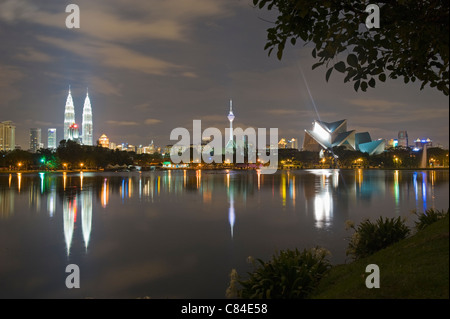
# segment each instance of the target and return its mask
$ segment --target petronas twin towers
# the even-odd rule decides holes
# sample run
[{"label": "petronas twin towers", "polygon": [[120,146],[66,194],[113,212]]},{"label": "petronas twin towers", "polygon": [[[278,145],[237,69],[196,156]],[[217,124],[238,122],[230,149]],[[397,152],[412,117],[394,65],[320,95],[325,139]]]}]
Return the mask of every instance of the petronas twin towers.
[{"label": "petronas twin towers", "polygon": [[93,132],[92,111],[91,104],[88,92],[87,92],[85,100],[83,109],[82,122],[82,134],[80,139],[79,135],[78,126],[75,122],[75,112],[74,105],[71,93],[70,86],[66,102],[64,118],[64,140],[74,140],[83,144],[93,146]]}]

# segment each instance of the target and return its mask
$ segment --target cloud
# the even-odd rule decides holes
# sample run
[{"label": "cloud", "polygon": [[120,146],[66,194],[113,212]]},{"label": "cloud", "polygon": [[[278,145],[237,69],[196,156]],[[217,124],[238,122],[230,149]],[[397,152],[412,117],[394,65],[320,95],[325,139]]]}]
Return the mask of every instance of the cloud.
[{"label": "cloud", "polygon": [[37,8],[31,3],[27,1],[19,0],[7,0],[0,4],[0,20],[10,23],[14,23],[25,20],[32,19],[37,11]]},{"label": "cloud", "polygon": [[107,43],[96,43],[88,41],[75,42],[53,37],[41,36],[36,37],[44,43],[53,45],[69,52],[98,62],[104,66],[149,74],[162,75],[173,74],[184,67],[134,51],[124,47]]},{"label": "cloud", "polygon": [[162,121],[158,119],[148,118],[150,119],[146,119],[144,122],[145,124],[150,125],[158,124],[158,123],[162,122]]},{"label": "cloud", "polygon": [[122,96],[122,95],[119,88],[118,87],[107,80],[104,79],[96,76],[93,76],[90,80],[90,82],[93,88],[93,91],[106,95],[112,96]]},{"label": "cloud", "polygon": [[266,110],[265,112],[273,115],[282,116],[300,115],[306,113],[310,114],[308,113],[310,112],[302,110],[284,109],[269,109],[271,110]]},{"label": "cloud", "polygon": [[21,92],[16,87],[15,83],[22,79],[24,75],[18,68],[4,65],[0,64],[0,94],[2,101],[3,105],[7,104],[12,101],[21,97]]},{"label": "cloud", "polygon": [[405,103],[386,100],[380,99],[349,99],[347,100],[350,104],[354,105],[359,106],[375,111],[389,110],[394,108],[397,107],[402,107],[407,105]]},{"label": "cloud", "polygon": [[52,57],[45,53],[36,50],[30,47],[29,47],[22,49],[22,52],[16,55],[16,58],[30,62],[50,62],[52,59]]},{"label": "cloud", "polygon": [[141,111],[145,111],[150,109],[151,107],[151,103],[149,102],[145,102],[134,106],[133,109],[139,110]]},{"label": "cloud", "polygon": [[[154,1],[130,0],[110,0],[107,4],[83,0],[77,2],[80,8],[80,27],[77,32],[92,39],[111,42],[117,41],[130,43],[138,40],[153,39],[186,42],[194,25],[193,21],[200,19],[227,15],[231,12],[225,8],[230,5],[228,1],[192,0],[176,0]],[[53,12],[46,10],[42,4],[40,8],[31,1],[19,0],[8,0],[0,5],[0,20],[10,23],[23,22],[61,29],[66,29],[65,20],[68,14],[64,11],[66,4],[54,3],[52,7],[60,9]]]},{"label": "cloud", "polygon": [[196,78],[198,77],[197,74],[196,74],[193,72],[183,72],[181,75],[185,77],[192,78]]},{"label": "cloud", "polygon": [[134,121],[121,121],[109,120],[105,122],[108,124],[119,126],[136,126],[140,124]]},{"label": "cloud", "polygon": [[34,121],[35,124],[39,126],[47,127],[51,127],[56,126],[53,123],[44,121]]}]

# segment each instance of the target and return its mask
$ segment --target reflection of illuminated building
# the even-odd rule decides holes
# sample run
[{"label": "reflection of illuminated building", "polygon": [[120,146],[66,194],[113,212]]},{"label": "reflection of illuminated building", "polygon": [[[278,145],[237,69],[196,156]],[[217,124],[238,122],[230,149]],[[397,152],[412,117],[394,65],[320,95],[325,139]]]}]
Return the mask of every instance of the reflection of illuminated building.
[{"label": "reflection of illuminated building", "polygon": [[52,188],[47,198],[47,210],[49,214],[50,217],[53,217],[55,212],[56,206],[56,188]]},{"label": "reflection of illuminated building", "polygon": [[231,237],[233,240],[234,232],[235,217],[234,204],[234,193],[233,186],[230,187],[230,174],[231,173],[227,172],[227,187],[228,191],[229,203],[228,218],[230,226],[231,233]]},{"label": "reflection of illuminated building", "polygon": [[334,177],[334,173],[332,176],[331,171],[323,171],[322,176],[317,178],[320,178],[320,188],[316,190],[316,195],[314,201],[314,213],[317,227],[321,228],[329,223],[332,216],[333,210],[333,203],[332,196],[330,192],[330,176]]},{"label": "reflection of illuminated building", "polygon": [[0,204],[0,219],[5,219],[7,218],[14,213],[14,201],[15,193],[9,189],[4,188],[0,188],[0,199],[1,197]]},{"label": "reflection of illuminated building", "polygon": [[83,192],[81,195],[81,206],[82,212],[81,210],[82,217],[81,215],[82,229],[83,237],[85,245],[86,250],[87,250],[89,242],[91,230],[92,222],[92,189],[89,189],[89,191]]},{"label": "reflection of illuminated building", "polygon": [[64,197],[63,202],[63,222],[64,234],[67,252],[68,256],[70,253],[70,249],[72,241],[73,234],[77,208],[76,198]]},{"label": "reflection of illuminated building", "polygon": [[19,194],[20,192],[21,188],[21,184],[22,174],[21,173],[17,173],[18,190]]},{"label": "reflection of illuminated building", "polygon": [[109,197],[109,185],[108,180],[106,177],[103,181],[102,187],[102,191],[101,198],[102,206],[103,208],[107,206],[108,205]]}]

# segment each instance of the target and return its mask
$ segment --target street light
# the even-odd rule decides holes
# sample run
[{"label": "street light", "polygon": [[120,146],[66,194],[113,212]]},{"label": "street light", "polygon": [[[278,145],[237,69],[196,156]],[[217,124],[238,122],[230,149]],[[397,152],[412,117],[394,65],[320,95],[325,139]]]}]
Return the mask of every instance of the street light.
[{"label": "street light", "polygon": [[20,171],[22,164],[20,161],[18,164],[19,168]]},{"label": "street light", "polygon": [[81,163],[80,162],[81,171],[83,169],[83,165],[85,164]]},{"label": "street light", "polygon": [[67,170],[67,163],[63,163],[64,169]]}]

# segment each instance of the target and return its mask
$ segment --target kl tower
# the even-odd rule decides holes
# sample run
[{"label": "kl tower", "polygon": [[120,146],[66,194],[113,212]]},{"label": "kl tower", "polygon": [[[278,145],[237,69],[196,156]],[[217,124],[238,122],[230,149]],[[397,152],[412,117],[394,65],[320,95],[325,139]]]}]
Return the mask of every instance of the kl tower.
[{"label": "kl tower", "polygon": [[235,118],[232,108],[232,101],[230,98],[230,110],[228,115],[228,119],[230,123],[230,133],[229,140],[226,145],[226,150],[228,151],[229,149],[232,153],[233,151],[233,121]]}]

